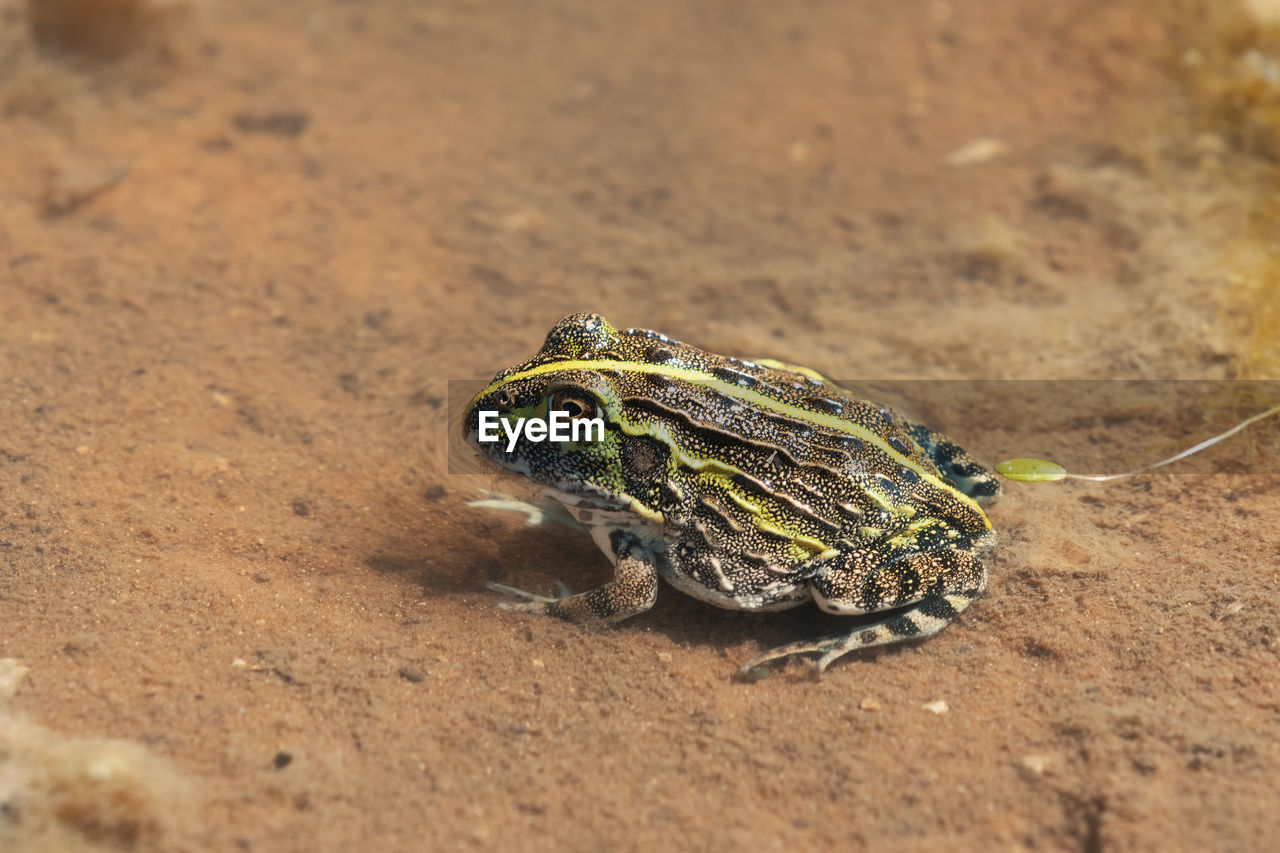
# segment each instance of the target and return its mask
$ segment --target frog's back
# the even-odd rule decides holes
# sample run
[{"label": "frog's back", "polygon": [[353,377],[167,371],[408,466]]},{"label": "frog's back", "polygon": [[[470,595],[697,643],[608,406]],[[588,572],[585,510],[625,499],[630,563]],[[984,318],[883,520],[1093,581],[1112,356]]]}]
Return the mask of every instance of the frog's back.
[{"label": "frog's back", "polygon": [[[946,520],[951,528],[975,537],[991,527],[974,498],[987,498],[999,491],[993,476],[945,438],[911,422],[889,408],[865,401],[808,369],[766,360],[746,360],[711,353],[645,329],[616,330],[594,315],[574,315],[553,327],[541,352],[512,372],[552,372],[605,390],[607,420],[628,437],[626,467],[652,473],[648,483],[635,477],[628,489],[673,526],[709,525],[720,529],[720,541],[732,540],[741,530],[763,530],[787,541],[785,547],[763,548],[771,561],[784,551],[794,563],[826,551],[833,541],[874,530],[889,532],[921,515]],[[761,547],[744,548],[747,553],[761,553]]]}]

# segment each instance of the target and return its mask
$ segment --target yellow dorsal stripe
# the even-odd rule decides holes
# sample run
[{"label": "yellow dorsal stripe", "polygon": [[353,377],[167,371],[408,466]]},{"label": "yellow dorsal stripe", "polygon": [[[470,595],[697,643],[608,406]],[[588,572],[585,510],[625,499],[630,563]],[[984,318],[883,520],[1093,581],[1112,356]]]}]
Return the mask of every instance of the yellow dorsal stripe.
[{"label": "yellow dorsal stripe", "polygon": [[743,498],[731,490],[724,490],[727,497],[736,504],[751,515],[756,526],[759,530],[790,540],[793,545],[812,554],[823,554],[830,550],[829,546],[816,538],[790,533],[768,519],[764,516],[760,507]]},{"label": "yellow dorsal stripe", "polygon": [[702,384],[744,403],[854,436],[871,444],[899,464],[911,470],[935,487],[949,492],[976,511],[989,528],[990,523],[975,501],[967,495],[942,481],[893,448],[875,432],[857,423],[830,414],[812,411],[778,401],[755,390],[732,383],[701,371],[679,366],[615,360],[568,360],[540,365],[505,377],[492,383],[473,398],[471,407],[482,397],[505,384],[549,373],[578,370],[597,371],[609,370],[658,375]]}]

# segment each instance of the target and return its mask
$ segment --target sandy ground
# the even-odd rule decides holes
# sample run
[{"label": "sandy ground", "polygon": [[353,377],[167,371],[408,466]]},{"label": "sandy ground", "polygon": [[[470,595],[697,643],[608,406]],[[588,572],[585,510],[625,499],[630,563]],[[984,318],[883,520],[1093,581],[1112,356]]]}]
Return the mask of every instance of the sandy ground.
[{"label": "sandy ground", "polygon": [[[664,588],[654,610],[608,632],[495,610],[489,579],[549,591],[557,578],[582,589],[607,577],[607,563],[584,534],[466,505],[505,482],[449,472],[449,381],[483,378],[531,354],[560,316],[585,309],[730,354],[783,358],[851,379],[1225,378],[1237,374],[1229,280],[1217,265],[1245,210],[1224,188],[1222,147],[1178,131],[1179,94],[1167,71],[1179,38],[1139,0],[745,3],[322,2],[177,4],[117,61],[35,50],[19,3],[0,7],[0,659],[0,844],[17,850],[806,849],[1265,850],[1275,843],[1280,759],[1279,484],[1265,439],[1226,474],[1155,474],[1115,484],[1011,485],[991,515],[1001,534],[988,595],[933,641],[846,661],[815,682],[797,665],[750,686],[730,680],[737,661],[831,625],[810,609],[772,616],[719,611]],[[1100,411],[1054,409],[1011,417],[991,404],[928,413],[985,460],[1126,444],[1128,421]],[[1205,422],[1146,417],[1175,449],[1207,435]]]}]

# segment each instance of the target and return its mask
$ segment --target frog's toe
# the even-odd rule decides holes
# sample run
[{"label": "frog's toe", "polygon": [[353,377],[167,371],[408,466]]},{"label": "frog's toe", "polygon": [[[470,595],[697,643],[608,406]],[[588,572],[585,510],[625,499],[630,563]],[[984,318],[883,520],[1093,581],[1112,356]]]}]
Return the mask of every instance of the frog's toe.
[{"label": "frog's toe", "polygon": [[825,672],[828,666],[836,660],[846,654],[848,650],[842,646],[838,645],[821,650],[821,655],[815,660],[811,661],[818,676]]},{"label": "frog's toe", "polygon": [[515,600],[501,601],[497,605],[500,609],[529,612],[545,612],[549,606],[555,603],[560,599],[542,596],[510,586],[494,582],[488,582],[487,589],[504,594]]},{"label": "frog's toe", "polygon": [[[792,643],[773,649],[742,664],[737,671],[737,679],[751,683],[760,680],[770,675],[775,668],[771,665],[777,662],[785,663],[788,659],[799,658],[809,665],[814,677],[820,677],[827,665],[840,654],[832,655],[829,643],[819,640]],[[812,654],[822,654],[821,658],[815,661],[803,656]]]}]

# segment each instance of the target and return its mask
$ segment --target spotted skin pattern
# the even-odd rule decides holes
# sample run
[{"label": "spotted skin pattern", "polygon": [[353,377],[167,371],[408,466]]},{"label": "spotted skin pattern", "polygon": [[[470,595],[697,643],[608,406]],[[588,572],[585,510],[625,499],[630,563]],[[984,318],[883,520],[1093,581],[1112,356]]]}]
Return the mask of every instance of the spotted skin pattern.
[{"label": "spotted skin pattern", "polygon": [[[716,355],[648,330],[617,330],[596,314],[575,314],[556,324],[533,359],[503,371],[470,402],[464,425],[468,439],[482,456],[533,481],[576,516],[615,565],[614,580],[597,589],[558,599],[493,584],[513,599],[507,606],[580,622],[613,623],[649,609],[656,599],[658,578],[703,601],[727,608],[757,611],[783,610],[811,600],[830,613],[852,615],[896,611],[840,634],[788,644],[745,663],[739,673],[790,656],[815,655],[819,673],[840,656],[863,648],[931,636],[955,619],[985,587],[986,572],[980,558],[996,538],[983,509],[1000,495],[997,479],[952,441],[880,405],[864,401],[806,368],[765,360],[751,361]],[[555,409],[574,417],[601,417],[606,427],[602,441],[532,442],[522,435],[515,447],[478,441],[480,411],[498,411],[502,419],[545,417]]]}]

